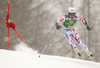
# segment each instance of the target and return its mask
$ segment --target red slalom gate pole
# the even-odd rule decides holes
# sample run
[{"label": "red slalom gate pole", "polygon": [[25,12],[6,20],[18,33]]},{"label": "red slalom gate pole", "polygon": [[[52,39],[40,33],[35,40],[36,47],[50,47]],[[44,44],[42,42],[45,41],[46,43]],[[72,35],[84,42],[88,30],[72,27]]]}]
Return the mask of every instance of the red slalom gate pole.
[{"label": "red slalom gate pole", "polygon": [[[10,50],[10,38],[9,40],[10,36],[10,29],[8,27],[8,50]],[[5,21],[9,23],[6,18],[3,19],[7,20]]]},{"label": "red slalom gate pole", "polygon": [[16,30],[14,30],[17,34],[25,46],[25,44],[23,40],[19,34]]},{"label": "red slalom gate pole", "polygon": [[[10,50],[10,29],[8,27],[8,50]],[[9,14],[9,2],[8,4],[8,11],[7,18],[8,19],[4,18],[7,23],[10,23],[8,22]],[[24,44],[23,40],[19,34],[15,29],[13,29],[17,34],[25,46],[25,42]]]},{"label": "red slalom gate pole", "polygon": [[[10,32],[9,31],[10,29],[8,27],[8,50],[10,50]],[[8,14],[9,12],[9,2],[8,4]],[[7,20],[7,22],[8,22],[8,21]]]},{"label": "red slalom gate pole", "polygon": [[9,29],[8,27],[8,50],[10,50],[10,40],[9,37],[10,39],[10,34]]},{"label": "red slalom gate pole", "polygon": [[8,4],[8,14],[9,12],[9,2]]}]

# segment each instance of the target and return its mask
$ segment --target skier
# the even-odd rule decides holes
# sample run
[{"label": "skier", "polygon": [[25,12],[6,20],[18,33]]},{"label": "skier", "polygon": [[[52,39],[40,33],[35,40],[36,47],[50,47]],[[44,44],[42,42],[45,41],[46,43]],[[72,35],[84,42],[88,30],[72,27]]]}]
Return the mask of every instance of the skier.
[{"label": "skier", "polygon": [[74,26],[77,21],[78,20],[82,21],[82,22],[86,27],[88,31],[92,29],[91,28],[87,23],[85,19],[80,17],[76,15],[76,12],[74,8],[72,7],[71,6],[68,10],[68,14],[67,14],[60,18],[60,20],[56,22],[56,27],[59,31],[60,30],[62,26],[61,27],[61,22],[63,22],[62,25],[63,23],[64,31],[64,36],[68,41],[71,46],[71,47],[74,51],[75,53],[79,55],[80,58],[81,56],[81,54],[76,46],[71,38],[71,37],[75,39],[78,43],[79,45],[80,43],[80,45],[85,52],[89,57],[93,57],[94,56],[89,50],[87,46],[83,43],[79,37],[79,36],[76,31],[74,27]]}]

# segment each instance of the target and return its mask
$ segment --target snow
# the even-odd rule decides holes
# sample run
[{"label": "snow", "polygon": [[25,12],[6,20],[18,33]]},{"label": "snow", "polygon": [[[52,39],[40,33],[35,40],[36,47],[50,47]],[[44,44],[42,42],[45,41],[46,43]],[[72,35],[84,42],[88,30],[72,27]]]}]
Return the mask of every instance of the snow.
[{"label": "snow", "polygon": [[88,61],[76,59],[65,57],[55,56],[45,55],[41,55],[40,59],[39,57],[40,53],[39,55],[38,52],[31,49],[30,47],[24,46],[21,44],[18,45],[17,44],[15,48],[17,51],[6,50],[0,49],[0,68],[100,68],[100,63],[99,63]]}]

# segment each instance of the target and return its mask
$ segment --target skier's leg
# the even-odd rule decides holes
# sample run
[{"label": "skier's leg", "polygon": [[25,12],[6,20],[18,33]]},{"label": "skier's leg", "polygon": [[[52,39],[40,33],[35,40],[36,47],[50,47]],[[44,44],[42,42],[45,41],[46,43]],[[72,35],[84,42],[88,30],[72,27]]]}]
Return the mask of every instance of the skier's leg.
[{"label": "skier's leg", "polygon": [[77,44],[81,44],[80,45],[87,55],[90,56],[90,54],[92,54],[89,50],[87,46],[83,43],[79,37],[79,36],[76,31],[77,30],[73,29],[74,34],[73,32],[72,37],[79,43]]},{"label": "skier's leg", "polygon": [[66,31],[65,29],[64,33],[64,36],[68,41],[71,46],[71,47],[75,52],[77,55],[79,52],[79,50],[78,49],[71,38],[71,36],[70,31]]}]

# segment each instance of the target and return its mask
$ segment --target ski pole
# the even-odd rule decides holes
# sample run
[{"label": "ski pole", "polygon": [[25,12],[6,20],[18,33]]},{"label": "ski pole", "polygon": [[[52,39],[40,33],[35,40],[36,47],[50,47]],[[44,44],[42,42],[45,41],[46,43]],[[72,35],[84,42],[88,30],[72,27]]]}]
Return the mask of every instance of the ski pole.
[{"label": "ski pole", "polygon": [[43,51],[44,52],[51,42],[56,36],[58,32],[58,29],[55,34],[54,32],[54,35],[44,48],[40,54],[39,56],[40,58],[42,53],[43,55]]},{"label": "ski pole", "polygon": [[74,28],[76,29],[85,30],[84,28]]}]

